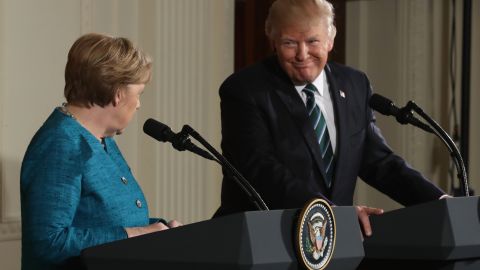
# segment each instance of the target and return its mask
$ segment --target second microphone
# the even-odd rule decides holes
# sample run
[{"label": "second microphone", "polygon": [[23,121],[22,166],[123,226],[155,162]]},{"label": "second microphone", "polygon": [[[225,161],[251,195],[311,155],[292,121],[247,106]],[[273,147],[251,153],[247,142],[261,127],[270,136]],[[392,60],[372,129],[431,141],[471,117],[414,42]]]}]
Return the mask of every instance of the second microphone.
[{"label": "second microphone", "polygon": [[143,126],[143,131],[148,135],[157,140],[161,142],[170,142],[175,149],[179,151],[187,150],[203,157],[210,160],[215,160],[209,153],[202,149],[198,147],[190,141],[188,132],[184,129],[177,133],[175,133],[166,125],[154,119],[151,118],[146,120]]}]

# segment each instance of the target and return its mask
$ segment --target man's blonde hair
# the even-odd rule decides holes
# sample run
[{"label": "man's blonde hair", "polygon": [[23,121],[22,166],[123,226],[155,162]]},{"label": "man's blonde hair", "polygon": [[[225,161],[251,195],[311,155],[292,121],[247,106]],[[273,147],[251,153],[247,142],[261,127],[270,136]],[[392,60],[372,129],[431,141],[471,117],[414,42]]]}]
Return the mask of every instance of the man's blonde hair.
[{"label": "man's blonde hair", "polygon": [[334,10],[332,4],[325,0],[277,0],[272,5],[269,10],[265,25],[265,33],[270,40],[274,39],[278,33],[279,29],[287,25],[309,24],[316,23],[325,23],[327,28],[327,33],[329,38],[333,43],[336,33],[336,28],[334,25]]}]

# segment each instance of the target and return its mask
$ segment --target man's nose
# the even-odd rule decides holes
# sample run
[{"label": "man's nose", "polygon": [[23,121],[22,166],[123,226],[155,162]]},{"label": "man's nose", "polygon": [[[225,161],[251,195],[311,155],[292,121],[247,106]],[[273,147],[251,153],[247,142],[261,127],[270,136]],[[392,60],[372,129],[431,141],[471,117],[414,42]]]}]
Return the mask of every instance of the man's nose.
[{"label": "man's nose", "polygon": [[296,60],[298,61],[302,61],[306,59],[308,55],[308,48],[304,42],[298,44],[296,55]]}]

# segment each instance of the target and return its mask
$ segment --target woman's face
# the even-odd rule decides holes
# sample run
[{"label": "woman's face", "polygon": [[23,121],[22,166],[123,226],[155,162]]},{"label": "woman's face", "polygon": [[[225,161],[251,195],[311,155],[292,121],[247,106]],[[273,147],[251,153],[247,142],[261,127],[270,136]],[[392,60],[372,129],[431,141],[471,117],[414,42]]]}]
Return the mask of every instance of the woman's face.
[{"label": "woman's face", "polygon": [[140,97],[144,90],[145,84],[129,84],[124,87],[120,89],[117,95],[116,100],[117,102],[115,108],[116,113],[115,114],[114,121],[115,125],[114,129],[116,134],[121,134],[128,124],[132,119],[135,113],[140,107]]}]

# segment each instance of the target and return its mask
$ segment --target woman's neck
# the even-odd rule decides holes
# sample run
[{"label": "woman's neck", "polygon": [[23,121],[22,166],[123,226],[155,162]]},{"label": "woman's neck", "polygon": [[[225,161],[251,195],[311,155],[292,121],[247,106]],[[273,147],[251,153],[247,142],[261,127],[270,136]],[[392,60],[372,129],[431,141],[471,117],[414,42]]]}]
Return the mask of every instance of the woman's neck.
[{"label": "woman's neck", "polygon": [[108,133],[108,125],[105,123],[108,123],[108,116],[107,109],[99,106],[94,105],[89,108],[79,106],[71,104],[65,104],[65,110],[74,118],[86,129],[91,133],[101,142],[103,138],[114,135]]}]

